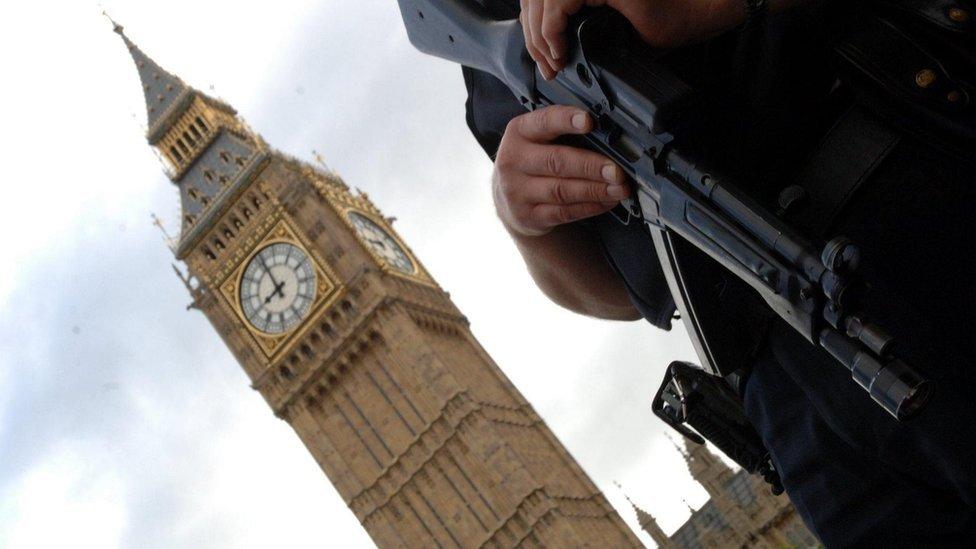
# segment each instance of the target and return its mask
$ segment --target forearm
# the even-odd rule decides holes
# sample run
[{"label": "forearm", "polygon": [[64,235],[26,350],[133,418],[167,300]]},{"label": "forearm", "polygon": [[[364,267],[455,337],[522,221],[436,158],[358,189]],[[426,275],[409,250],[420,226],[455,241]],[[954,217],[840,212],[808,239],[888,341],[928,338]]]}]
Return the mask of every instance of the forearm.
[{"label": "forearm", "polygon": [[609,320],[636,320],[642,317],[632,303],[623,282],[606,260],[602,251],[592,235],[577,225],[570,224],[560,226],[542,236],[526,236],[509,230],[525,262],[530,274],[542,292],[554,302],[567,309],[581,314]]}]

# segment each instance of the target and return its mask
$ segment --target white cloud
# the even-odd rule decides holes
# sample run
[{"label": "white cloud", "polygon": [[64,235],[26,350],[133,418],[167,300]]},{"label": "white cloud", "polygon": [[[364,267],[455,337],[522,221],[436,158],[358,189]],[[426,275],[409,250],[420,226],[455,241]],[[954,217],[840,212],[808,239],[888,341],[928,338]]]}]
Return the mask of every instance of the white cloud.
[{"label": "white cloud", "polygon": [[126,518],[123,483],[109,470],[87,460],[88,449],[64,447],[37,464],[20,477],[16,485],[4,497],[0,506],[0,539],[8,549],[47,547],[103,548],[119,547]]}]

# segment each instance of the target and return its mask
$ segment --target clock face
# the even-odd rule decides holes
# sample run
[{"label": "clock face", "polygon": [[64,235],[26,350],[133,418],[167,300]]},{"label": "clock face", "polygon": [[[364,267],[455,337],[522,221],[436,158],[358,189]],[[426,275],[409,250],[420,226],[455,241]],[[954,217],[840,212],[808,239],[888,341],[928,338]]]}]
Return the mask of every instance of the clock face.
[{"label": "clock face", "polygon": [[413,274],[416,270],[415,266],[409,256],[390,234],[369,218],[355,211],[350,211],[347,215],[360,237],[389,265],[406,274]]},{"label": "clock face", "polygon": [[240,302],[245,318],[257,329],[268,334],[278,334],[289,330],[305,318],[314,300],[316,291],[316,274],[308,255],[301,249],[289,243],[279,242],[267,246],[259,251],[250,261],[246,267],[240,283]]}]

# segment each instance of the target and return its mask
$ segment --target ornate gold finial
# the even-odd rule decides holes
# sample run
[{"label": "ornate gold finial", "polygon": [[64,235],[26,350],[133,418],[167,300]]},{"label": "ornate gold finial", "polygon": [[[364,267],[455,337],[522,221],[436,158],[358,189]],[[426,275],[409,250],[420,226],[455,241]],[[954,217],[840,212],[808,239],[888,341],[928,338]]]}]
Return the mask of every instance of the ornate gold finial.
[{"label": "ornate gold finial", "polygon": [[153,221],[153,225],[159,228],[167,238],[170,238],[160,218],[153,212],[151,212],[150,215]]},{"label": "ornate gold finial", "polygon": [[324,168],[328,170],[329,169],[326,163],[325,162],[324,157],[317,151],[313,149],[312,152],[313,156],[318,164],[322,166]]},{"label": "ornate gold finial", "polygon": [[162,233],[164,237],[164,241],[171,250],[175,247],[176,240],[170,236],[165,227],[162,221],[155,213],[151,212],[150,215],[153,221],[153,225],[159,228]]},{"label": "ornate gold finial", "polygon": [[106,17],[113,26],[113,32],[124,36],[124,27],[120,24],[115,21],[105,10],[102,10],[102,15]]},{"label": "ornate gold finial", "polygon": [[317,151],[313,149],[312,152],[313,157],[318,165],[322,167],[324,171],[339,179],[342,179],[337,172],[327,164],[322,154]]}]

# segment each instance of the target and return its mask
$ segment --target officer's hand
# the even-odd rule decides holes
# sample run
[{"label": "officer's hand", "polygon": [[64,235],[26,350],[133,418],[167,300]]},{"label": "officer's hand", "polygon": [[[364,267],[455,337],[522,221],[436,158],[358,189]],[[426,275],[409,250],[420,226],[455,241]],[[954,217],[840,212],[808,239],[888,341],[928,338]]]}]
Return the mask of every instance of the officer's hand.
[{"label": "officer's hand", "polygon": [[550,80],[563,67],[566,45],[565,31],[570,16],[586,6],[609,6],[624,15],[646,42],[655,47],[668,48],[706,40],[734,27],[744,21],[746,16],[744,0],[520,0],[521,8],[520,20],[522,25],[528,52],[538,65],[543,76]]},{"label": "officer's hand", "polygon": [[493,197],[498,215],[509,230],[521,235],[536,236],[548,233],[556,226],[601,214],[630,194],[623,171],[604,155],[582,149],[550,143],[559,136],[569,134],[584,134],[592,130],[593,120],[582,110],[565,106],[551,106],[516,117],[508,124],[496,157],[493,178]]}]

